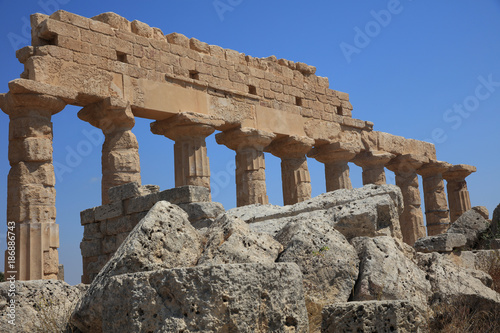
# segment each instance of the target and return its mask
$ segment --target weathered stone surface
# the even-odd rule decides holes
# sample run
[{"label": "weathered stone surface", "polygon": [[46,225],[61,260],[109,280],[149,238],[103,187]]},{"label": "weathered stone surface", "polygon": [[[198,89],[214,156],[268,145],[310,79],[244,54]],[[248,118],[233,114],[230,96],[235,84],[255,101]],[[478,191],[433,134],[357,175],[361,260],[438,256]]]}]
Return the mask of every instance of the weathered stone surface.
[{"label": "weathered stone surface", "polygon": [[102,289],[104,281],[116,275],[130,273],[157,270],[163,268],[185,267],[194,266],[202,252],[202,241],[200,235],[191,225],[185,212],[176,206],[164,201],[160,201],[151,209],[144,219],[139,222],[94,280],[83,302],[78,305],[78,313],[75,318],[75,322],[84,322],[95,315],[95,311],[102,311],[100,299],[105,291]]},{"label": "weathered stone surface", "polygon": [[491,226],[492,234],[495,236],[500,236],[500,203],[495,209],[493,213]]},{"label": "weathered stone surface", "polygon": [[179,204],[197,202],[210,202],[210,189],[200,186],[183,186],[166,190],[159,193],[159,200],[164,200],[169,202],[173,204]]},{"label": "weathered stone surface", "polygon": [[487,231],[491,223],[485,219],[480,213],[473,209],[466,212],[457,219],[450,227],[447,232],[448,233],[461,234],[465,236],[467,240],[466,246],[469,248],[474,248],[479,241],[479,237],[483,232]]},{"label": "weathered stone surface", "polygon": [[194,202],[196,203],[181,204],[177,205],[181,208],[188,214],[188,218],[191,223],[195,228],[200,229],[209,227],[217,217],[226,211],[221,203],[213,202]]},{"label": "weathered stone surface", "polygon": [[484,285],[482,281],[475,276],[478,276],[469,270],[459,267],[451,261],[446,256],[434,252],[429,254],[417,253],[418,265],[425,273],[432,287],[432,296],[429,300],[430,304],[437,302],[446,302],[448,303],[460,298],[464,300],[469,300],[471,301],[479,299],[486,304],[500,303],[500,296],[498,293]]},{"label": "weathered stone surface", "polygon": [[321,311],[325,305],[340,302],[346,302],[349,298],[358,275],[359,260],[356,251],[347,241],[344,236],[325,221],[316,219],[310,220],[297,219],[288,223],[278,234],[275,238],[286,247],[278,258],[278,262],[293,262],[299,265],[302,272],[305,297],[309,318],[310,331],[320,330],[321,322]]},{"label": "weathered stone surface", "polygon": [[302,277],[299,269],[294,263],[278,264],[242,264],[207,266],[173,269],[131,274],[118,275],[102,282],[103,295],[100,300],[101,304],[90,303],[95,308],[94,315],[81,322],[75,322],[81,331],[104,332],[295,332],[308,332],[307,314],[303,298]]},{"label": "weathered stone surface", "polygon": [[142,186],[136,182],[132,182],[130,183],[110,188],[108,191],[108,195],[110,199],[110,202],[122,201],[123,200],[140,196],[148,195],[149,194],[159,192],[159,186],[153,185],[146,185]]},{"label": "weathered stone surface", "polygon": [[[49,280],[35,280],[31,281],[15,281],[15,297],[9,297],[12,286],[10,282],[6,282],[0,283],[0,331],[5,332],[61,332],[65,330],[71,314],[76,303],[88,288],[84,285],[71,286],[63,281]],[[12,299],[15,303],[15,327],[8,322],[12,319],[9,315],[11,312],[9,306]]]},{"label": "weathered stone surface", "polygon": [[419,252],[429,253],[432,252],[450,252],[456,249],[460,249],[464,247],[467,243],[467,239],[464,235],[456,233],[447,233],[438,235],[425,237],[418,239],[414,246],[415,250]]},{"label": "weathered stone surface", "polygon": [[489,218],[489,213],[488,209],[484,206],[474,206],[476,207],[472,207],[472,209],[479,213],[479,214],[483,216],[483,218],[488,220]]},{"label": "weathered stone surface", "polygon": [[206,232],[208,239],[207,244],[201,257],[198,262],[199,265],[210,265],[240,263],[274,263],[283,249],[282,245],[277,241],[267,234],[251,231],[246,223],[239,219],[225,215],[221,215]]},{"label": "weathered stone surface", "polygon": [[426,279],[425,272],[422,271],[412,259],[407,257],[412,254],[409,246],[390,237],[385,236],[372,238],[362,237],[353,239],[352,243],[358,252],[360,260],[359,274],[354,291],[353,300],[357,301],[378,300],[407,300],[423,304],[427,304],[427,299],[431,290],[431,285]]},{"label": "weathered stone surface", "polygon": [[375,301],[353,302],[334,304],[327,307],[323,310],[323,323],[321,332],[326,333],[351,332],[428,332],[426,309],[419,304],[408,301],[392,300],[394,301]]},{"label": "weathered stone surface", "polygon": [[[399,223],[399,215],[402,211],[402,200],[401,193],[398,187],[391,185],[368,185],[359,189],[349,190],[343,189],[323,194],[309,200],[293,205],[284,207],[268,205],[260,206],[247,206],[228,210],[227,214],[240,218],[250,224],[250,229],[268,233],[274,236],[289,222],[294,219],[311,219],[316,218],[325,220],[349,239],[356,236],[368,236],[389,235],[402,239]],[[350,215],[351,207],[354,215]]]}]

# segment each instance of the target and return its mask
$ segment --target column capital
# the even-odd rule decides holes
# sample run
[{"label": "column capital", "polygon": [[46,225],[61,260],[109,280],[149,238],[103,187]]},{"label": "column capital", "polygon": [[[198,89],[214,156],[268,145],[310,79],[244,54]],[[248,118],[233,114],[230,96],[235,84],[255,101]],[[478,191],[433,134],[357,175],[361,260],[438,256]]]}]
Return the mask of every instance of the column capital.
[{"label": "column capital", "polygon": [[356,155],[356,156],[353,160],[354,163],[359,166],[362,167],[380,166],[381,165],[385,166],[389,161],[395,157],[395,155],[391,153],[380,151],[365,151]]},{"label": "column capital", "polygon": [[82,120],[88,122],[93,126],[101,129],[105,133],[111,133],[122,130],[129,130],[133,128],[135,124],[135,119],[130,106],[129,102],[118,98],[110,97],[93,104],[87,105],[78,112],[78,117]]},{"label": "column capital", "polygon": [[10,118],[14,118],[39,114],[49,117],[63,110],[66,104],[62,99],[50,95],[31,93],[14,93],[10,92],[5,94],[0,94],[0,109],[2,109],[4,113],[8,114]]},{"label": "column capital", "polygon": [[451,164],[442,161],[430,160],[429,162],[424,164],[419,168],[417,169],[417,173],[424,177],[427,177],[436,175],[441,174],[446,171],[451,167]]},{"label": "column capital", "polygon": [[424,164],[429,162],[429,160],[426,156],[411,154],[403,154],[405,155],[400,155],[391,160],[386,166],[387,169],[396,173],[403,173],[414,172]]},{"label": "column capital", "polygon": [[218,144],[222,144],[233,150],[238,151],[247,148],[253,148],[259,151],[263,151],[265,147],[269,145],[276,136],[274,133],[264,131],[251,128],[244,127],[242,128],[236,128],[225,131],[216,135],[216,140]]},{"label": "column capital", "polygon": [[443,172],[443,178],[448,181],[462,181],[472,173],[476,172],[477,168],[473,166],[464,164],[460,164],[458,165],[454,165],[450,166],[447,170]]},{"label": "column capital", "polygon": [[210,135],[215,131],[215,128],[220,126],[224,123],[222,119],[212,116],[189,112],[184,112],[163,120],[159,120],[151,123],[151,130],[153,134],[163,135],[172,140],[176,141],[184,139],[184,138],[199,137],[205,138]]},{"label": "column capital", "polygon": [[309,152],[308,157],[313,158],[322,163],[334,163],[338,161],[347,162],[351,161],[359,152],[361,150],[351,143],[335,142],[315,147]]},{"label": "column capital", "polygon": [[275,156],[283,159],[286,158],[303,158],[310,151],[314,144],[314,140],[308,137],[304,136],[297,136],[288,136],[276,139],[268,146],[267,145],[266,151],[269,152]]}]

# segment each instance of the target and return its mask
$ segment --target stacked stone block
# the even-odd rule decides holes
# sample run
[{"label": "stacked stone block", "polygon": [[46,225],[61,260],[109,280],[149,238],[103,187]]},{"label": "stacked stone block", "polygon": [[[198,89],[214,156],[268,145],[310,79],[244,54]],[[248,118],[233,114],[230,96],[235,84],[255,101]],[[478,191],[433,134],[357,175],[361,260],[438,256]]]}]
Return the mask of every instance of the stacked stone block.
[{"label": "stacked stone block", "polygon": [[80,246],[83,259],[83,268],[82,283],[90,283],[100,270],[110,259],[131,231],[156,203],[163,200],[176,204],[187,212],[190,221],[196,228],[201,229],[210,226],[214,218],[224,210],[221,204],[210,202],[210,193],[207,188],[195,186],[185,186],[159,192],[159,186],[147,185],[141,186],[137,183],[129,183],[124,185],[111,188],[108,192],[110,203],[81,212],[81,223],[84,228],[84,236]]}]

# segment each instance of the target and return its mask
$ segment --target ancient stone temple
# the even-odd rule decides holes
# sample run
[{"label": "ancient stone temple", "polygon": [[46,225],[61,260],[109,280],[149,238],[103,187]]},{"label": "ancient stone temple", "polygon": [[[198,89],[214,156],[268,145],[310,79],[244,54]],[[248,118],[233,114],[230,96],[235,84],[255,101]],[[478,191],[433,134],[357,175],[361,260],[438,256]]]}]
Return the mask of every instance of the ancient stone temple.
[{"label": "ancient stone temple", "polygon": [[[385,184],[387,169],[395,173],[397,184],[402,190],[405,205],[400,224],[404,239],[409,245],[426,234],[418,180],[422,177],[428,235],[445,232],[451,222],[471,207],[465,179],[476,168],[465,165],[453,165],[437,160],[435,148],[432,144],[372,130],[374,123],[353,118],[348,94],[330,89],[328,78],[315,76],[316,67],[275,57],[257,58],[174,33],[165,36],[161,30],[138,21],[130,21],[113,13],[105,13],[88,19],[62,10],[50,15],[35,14],[31,16],[32,45],[19,50],[16,55],[25,68],[20,78],[9,82],[9,92],[0,95],[0,108],[10,116],[9,148],[8,205],[7,220],[16,223],[16,269],[20,280],[56,278],[58,271],[58,226],[56,222],[54,169],[52,163],[52,119],[69,104],[82,107],[77,117],[104,131],[105,139],[102,151],[102,218],[124,216],[120,200],[114,201],[108,195],[109,188],[133,182],[141,184],[139,145],[133,131],[136,117],[152,119],[151,132],[175,141],[175,186],[194,185],[210,188],[210,164],[205,139],[216,131],[216,142],[236,152],[237,206],[269,203],[266,191],[265,154],[270,153],[281,158],[284,204],[293,204],[311,198],[311,184],[307,160],[313,158],[324,164],[327,191],[353,187],[349,178],[349,162],[363,168],[363,184]],[[104,250],[102,244],[82,244],[82,249],[91,247],[91,253],[85,255],[84,264],[97,261]],[[88,211],[82,222],[90,229],[97,220]],[[149,195],[157,193],[147,188]]]}]

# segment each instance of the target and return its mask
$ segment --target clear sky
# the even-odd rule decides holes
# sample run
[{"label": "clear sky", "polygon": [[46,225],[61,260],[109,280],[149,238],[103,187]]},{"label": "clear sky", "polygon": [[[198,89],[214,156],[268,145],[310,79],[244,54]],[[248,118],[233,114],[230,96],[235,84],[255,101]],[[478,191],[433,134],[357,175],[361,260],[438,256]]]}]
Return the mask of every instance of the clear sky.
[{"label": "clear sky", "polygon": [[[438,159],[455,164],[473,164],[479,171],[467,178],[473,206],[484,205],[492,212],[500,200],[500,124],[500,0],[469,1],[459,0],[427,1],[420,0],[382,1],[288,1],[238,0],[203,1],[184,0],[108,1],[47,0],[0,1],[0,93],[8,91],[8,81],[18,78],[23,69],[15,56],[15,50],[29,44],[29,15],[36,12],[50,14],[59,8],[88,17],[112,10],[132,21],[136,19],[161,29],[165,33],[178,32],[205,42],[236,50],[259,58],[272,55],[317,66],[317,75],[329,77],[331,89],[348,92],[354,108],[353,118],[374,121],[376,130],[435,143]],[[60,226],[60,262],[65,265],[66,282],[79,284],[82,268],[79,244],[84,233],[79,220],[79,211],[100,205],[101,145],[87,136],[99,132],[77,118],[78,108],[69,106],[54,117],[54,160],[70,168],[71,172],[57,173],[57,222]],[[137,119],[134,131],[139,140],[143,183],[160,185],[163,190],[174,186],[173,142],[166,138],[154,135],[149,130],[149,120]],[[235,207],[234,152],[216,144],[213,135],[207,141],[212,171],[213,200],[223,203],[226,208]],[[3,270],[8,163],[8,117],[0,111],[0,222],[0,270]],[[268,195],[272,204],[282,204],[280,160],[266,153]],[[320,163],[309,159],[314,196],[325,192],[324,169]],[[355,187],[362,186],[360,169],[351,164],[351,178]],[[84,146],[88,148],[78,159],[73,153]],[[388,171],[388,182],[394,183],[394,175]]]}]

